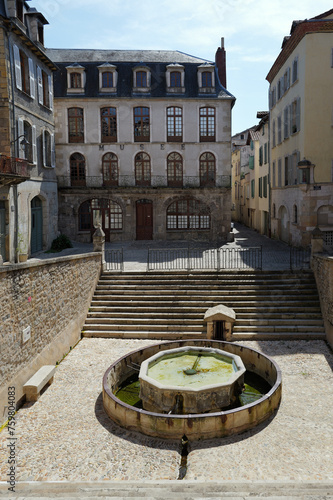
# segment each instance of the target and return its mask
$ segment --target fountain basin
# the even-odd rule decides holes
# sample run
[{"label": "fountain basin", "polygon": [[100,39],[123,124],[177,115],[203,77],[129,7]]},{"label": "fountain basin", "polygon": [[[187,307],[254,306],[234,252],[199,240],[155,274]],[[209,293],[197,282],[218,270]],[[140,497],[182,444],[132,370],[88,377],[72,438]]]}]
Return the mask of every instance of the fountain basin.
[{"label": "fountain basin", "polygon": [[179,413],[183,414],[194,413],[198,414],[214,411],[219,411],[231,405],[243,388],[245,368],[240,357],[217,348],[186,346],[158,353],[144,361],[141,365],[139,376],[140,384],[140,397],[145,410],[162,413]]},{"label": "fountain basin", "polygon": [[[279,406],[282,392],[282,381],[281,372],[275,361],[261,352],[242,345],[218,340],[192,340],[188,339],[155,344],[129,353],[115,361],[105,372],[103,380],[103,405],[108,416],[117,424],[129,430],[137,431],[149,436],[167,439],[181,439],[185,434],[189,440],[213,439],[238,434],[254,427],[265,421],[275,413]],[[217,348],[240,356],[247,371],[257,374],[265,380],[271,388],[258,400],[238,408],[210,413],[177,415],[153,412],[132,406],[120,400],[115,394],[125,381],[133,376],[137,376],[137,366],[153,355],[163,351],[184,346],[207,347]]]}]

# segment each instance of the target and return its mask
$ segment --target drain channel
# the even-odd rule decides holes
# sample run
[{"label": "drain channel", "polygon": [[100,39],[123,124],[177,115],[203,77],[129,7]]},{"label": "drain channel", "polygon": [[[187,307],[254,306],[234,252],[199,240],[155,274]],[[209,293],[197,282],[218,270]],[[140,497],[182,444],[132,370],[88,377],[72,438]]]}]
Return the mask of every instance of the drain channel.
[{"label": "drain channel", "polygon": [[185,478],[187,471],[187,459],[189,451],[188,449],[189,443],[188,439],[186,435],[185,434],[182,438],[181,443],[181,460],[179,470],[179,474],[177,480],[182,480]]}]

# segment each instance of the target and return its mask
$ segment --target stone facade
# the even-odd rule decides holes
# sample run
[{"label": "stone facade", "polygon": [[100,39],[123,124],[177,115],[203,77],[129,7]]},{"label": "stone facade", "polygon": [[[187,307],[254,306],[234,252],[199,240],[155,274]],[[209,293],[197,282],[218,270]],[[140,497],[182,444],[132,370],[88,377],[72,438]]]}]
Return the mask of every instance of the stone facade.
[{"label": "stone facade", "polygon": [[333,349],[333,257],[317,254],[313,256],[312,263],[312,268],[314,272],[320,297],[322,313],[325,325],[325,329],[327,337],[327,340]]},{"label": "stone facade", "polygon": [[[171,240],[178,239],[225,240],[230,232],[231,210],[230,161],[231,113],[234,97],[220,84],[218,65],[177,51],[130,51],[74,50],[50,49],[47,53],[59,68],[54,77],[57,171],[59,191],[59,229],[79,241],[91,241],[95,226],[100,222],[107,241],[126,240]],[[137,86],[137,72],[142,76],[141,88]],[[179,86],[174,86],[172,77],[179,77]],[[103,87],[108,78],[113,82],[111,87]],[[144,111],[145,115],[136,116]]]},{"label": "stone facade", "polygon": [[[22,386],[43,364],[56,364],[80,338],[81,331],[93,293],[99,277],[101,268],[101,253],[86,255],[49,259],[41,262],[9,266],[0,270],[0,300],[1,322],[0,343],[1,349],[0,384],[0,408],[1,420],[4,416],[7,386],[16,386],[16,402],[23,396]],[[30,339],[23,343],[23,332],[30,326]]]}]

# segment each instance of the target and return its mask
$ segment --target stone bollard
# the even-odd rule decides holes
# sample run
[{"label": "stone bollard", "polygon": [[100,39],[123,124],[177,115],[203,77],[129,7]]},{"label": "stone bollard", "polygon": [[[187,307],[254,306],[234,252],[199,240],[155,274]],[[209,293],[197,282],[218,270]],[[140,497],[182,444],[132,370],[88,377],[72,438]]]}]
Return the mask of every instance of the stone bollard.
[{"label": "stone bollard", "polygon": [[323,234],[317,225],[317,227],[312,231],[311,238],[311,256],[314,254],[323,252]]},{"label": "stone bollard", "polygon": [[102,262],[102,268],[104,272],[106,266],[105,255],[105,234],[102,229],[100,224],[98,224],[97,228],[94,234],[93,235],[93,251],[96,252],[101,252],[102,254],[101,260]]}]

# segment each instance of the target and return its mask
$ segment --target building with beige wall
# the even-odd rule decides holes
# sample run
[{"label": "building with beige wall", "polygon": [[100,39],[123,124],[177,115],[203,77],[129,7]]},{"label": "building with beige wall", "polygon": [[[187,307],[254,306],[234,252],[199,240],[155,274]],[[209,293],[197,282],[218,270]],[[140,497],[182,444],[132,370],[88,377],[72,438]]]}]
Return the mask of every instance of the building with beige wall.
[{"label": "building with beige wall", "polygon": [[224,42],[217,51],[215,63],[174,51],[126,51],[49,49],[48,55],[60,69],[54,74],[57,174],[59,189],[59,224],[61,231],[82,242],[90,241],[96,226],[100,223],[106,235],[106,241],[125,240],[168,240],[185,239],[218,241],[226,239],[230,231],[231,213],[230,159],[231,111],[235,99],[225,88]]},{"label": "building with beige wall", "polygon": [[53,93],[52,73],[55,69],[53,62],[46,56],[44,44],[44,25],[48,23],[42,14],[22,0],[0,0],[0,67],[1,71],[0,88],[0,122],[1,126],[0,143],[0,260],[14,262],[20,257],[25,258],[49,247],[53,239],[57,236],[58,224],[57,185],[55,171],[54,142]]},{"label": "building with beige wall", "polygon": [[333,105],[332,97],[333,77],[333,9],[312,19],[293,22],[289,36],[284,39],[281,52],[272,66],[267,76],[270,87],[270,127],[271,163],[271,235],[295,246],[306,246],[310,244],[312,231],[318,226],[323,231],[326,244],[332,244],[333,228]]}]

